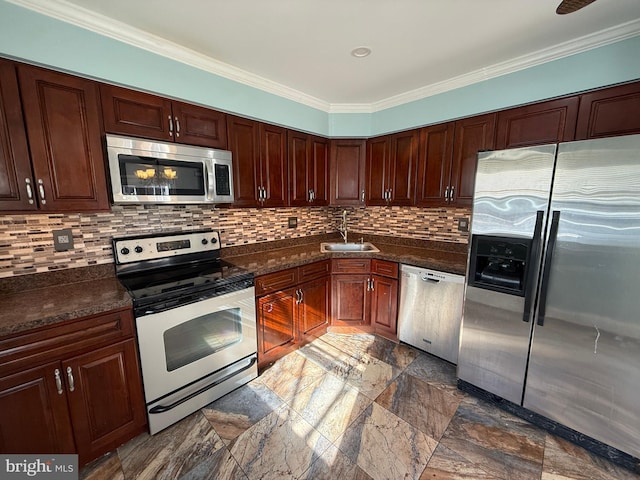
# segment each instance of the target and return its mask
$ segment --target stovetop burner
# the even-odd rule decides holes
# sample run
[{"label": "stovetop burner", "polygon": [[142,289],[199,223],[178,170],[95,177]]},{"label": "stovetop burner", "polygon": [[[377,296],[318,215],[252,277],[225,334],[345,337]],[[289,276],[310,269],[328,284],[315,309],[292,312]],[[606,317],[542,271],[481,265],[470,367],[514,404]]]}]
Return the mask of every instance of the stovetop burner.
[{"label": "stovetop burner", "polygon": [[117,276],[133,298],[134,308],[148,313],[150,308],[157,311],[246,288],[253,285],[253,274],[219,258],[220,245],[218,232],[211,230],[201,230],[193,232],[177,232],[121,238],[113,240]]}]

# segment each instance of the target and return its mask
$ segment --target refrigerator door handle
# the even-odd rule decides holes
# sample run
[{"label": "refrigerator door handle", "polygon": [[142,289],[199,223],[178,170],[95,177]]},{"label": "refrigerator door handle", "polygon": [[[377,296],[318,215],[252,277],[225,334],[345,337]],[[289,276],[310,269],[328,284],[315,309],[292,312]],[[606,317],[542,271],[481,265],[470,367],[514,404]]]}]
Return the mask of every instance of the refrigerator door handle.
[{"label": "refrigerator door handle", "polygon": [[538,263],[540,248],[544,215],[544,211],[538,210],[536,216],[536,220],[532,242],[526,281],[526,291],[524,301],[524,306],[523,321],[527,323],[530,321],[530,316],[531,306],[535,290],[533,283],[535,278],[535,267]]},{"label": "refrigerator door handle", "polygon": [[560,212],[559,210],[553,211],[549,239],[543,272],[539,305],[537,325],[543,326],[546,312],[546,302],[552,259],[557,237]]}]

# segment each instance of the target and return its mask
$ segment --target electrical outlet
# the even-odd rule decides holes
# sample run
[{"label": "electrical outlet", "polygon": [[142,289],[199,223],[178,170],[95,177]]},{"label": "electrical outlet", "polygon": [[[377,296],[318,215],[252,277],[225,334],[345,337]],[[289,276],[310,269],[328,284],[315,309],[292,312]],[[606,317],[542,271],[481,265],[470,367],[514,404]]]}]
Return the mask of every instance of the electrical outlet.
[{"label": "electrical outlet", "polygon": [[458,231],[464,232],[468,232],[469,230],[469,219],[467,218],[460,218],[458,221]]},{"label": "electrical outlet", "polygon": [[72,229],[62,229],[60,230],[53,230],[53,235],[54,245],[55,251],[66,251],[74,248]]},{"label": "electrical outlet", "polygon": [[297,217],[288,217],[288,227],[291,228],[297,228]]}]

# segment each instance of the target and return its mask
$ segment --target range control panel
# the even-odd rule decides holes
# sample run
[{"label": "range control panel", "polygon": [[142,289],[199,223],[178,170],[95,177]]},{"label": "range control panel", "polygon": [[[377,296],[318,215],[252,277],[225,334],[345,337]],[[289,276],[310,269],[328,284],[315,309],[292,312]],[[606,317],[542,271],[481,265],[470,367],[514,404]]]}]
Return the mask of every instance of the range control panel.
[{"label": "range control panel", "polygon": [[190,232],[176,232],[167,234],[147,235],[116,239],[113,240],[114,255],[118,264],[128,263],[172,257],[180,255],[215,251],[220,249],[219,231],[209,230]]}]

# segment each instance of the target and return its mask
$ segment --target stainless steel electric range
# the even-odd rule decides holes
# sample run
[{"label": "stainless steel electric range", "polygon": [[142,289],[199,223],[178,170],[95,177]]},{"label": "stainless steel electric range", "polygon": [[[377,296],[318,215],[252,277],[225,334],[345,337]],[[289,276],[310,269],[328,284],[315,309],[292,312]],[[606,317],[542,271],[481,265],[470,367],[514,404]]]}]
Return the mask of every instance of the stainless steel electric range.
[{"label": "stainless steel electric range", "polygon": [[150,433],[154,434],[225,394],[246,383],[257,376],[257,349],[254,283],[253,275],[220,259],[220,235],[215,229],[124,237],[112,239],[117,277],[132,295]]}]

